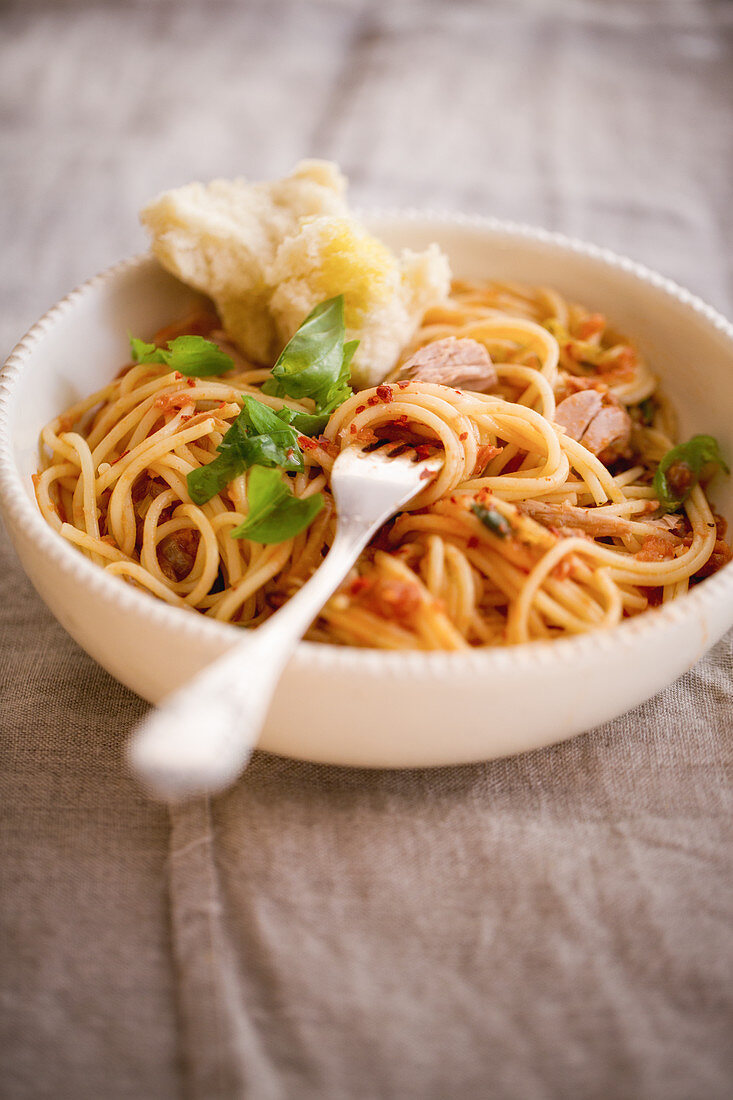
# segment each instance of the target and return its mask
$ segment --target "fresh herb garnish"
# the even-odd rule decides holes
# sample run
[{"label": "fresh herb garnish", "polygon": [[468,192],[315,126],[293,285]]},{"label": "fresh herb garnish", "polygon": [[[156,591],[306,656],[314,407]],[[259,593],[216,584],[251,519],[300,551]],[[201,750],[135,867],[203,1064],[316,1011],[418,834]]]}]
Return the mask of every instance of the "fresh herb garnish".
[{"label": "fresh herb garnish", "polygon": [[473,504],[471,510],[489,531],[501,538],[505,538],[509,536],[513,533],[513,528],[507,519],[499,512],[496,509],[477,504]]},{"label": "fresh herb garnish", "polygon": [[288,413],[290,414],[289,421],[300,433],[306,436],[314,436],[320,433],[325,427],[330,417],[331,413],[327,412],[320,414],[312,414],[288,409]]},{"label": "fresh herb garnish", "polygon": [[308,316],[283,350],[272,370],[272,378],[265,383],[262,390],[269,395],[311,399],[315,405],[315,413],[293,413],[292,422],[297,429],[305,434],[315,434],[325,426],[331,413],[352,394],[349,382],[351,361],[358,345],[356,340],[345,343],[344,302],[343,294],[319,304]]},{"label": "fresh herb garnish", "polygon": [[[237,476],[251,468],[248,483],[249,514],[245,522],[233,531],[231,536],[266,543],[281,542],[305,529],[324,505],[321,493],[303,500],[296,498],[277,470],[302,470],[305,462],[297,441],[299,433],[314,435],[324,427],[334,409],[352,394],[349,384],[350,364],[359,341],[345,342],[344,305],[343,294],[320,304],[312,311],[283,350],[272,371],[272,378],[261,388],[266,395],[312,400],[316,409],[309,413],[285,408],[275,411],[248,395],[241,413],[223,438],[216,457],[210,463],[191,472],[187,478],[189,495],[196,504],[203,504],[225,488]],[[219,349],[198,337],[183,337],[169,343],[169,351],[132,339],[131,344],[134,359],[166,363],[182,373],[191,373],[172,360],[179,340],[198,340],[220,354]]]},{"label": "fresh herb garnish", "polygon": [[656,401],[650,396],[639,404],[639,411],[641,416],[642,422],[644,426],[651,426],[654,420],[657,406]]},{"label": "fresh herb garnish", "polygon": [[218,448],[219,453],[211,463],[191,471],[187,477],[189,495],[195,504],[203,504],[225,488],[237,476],[252,466],[275,467],[295,471],[304,469],[303,456],[297,441],[299,433],[289,425],[291,409],[275,411],[249,395],[245,395],[242,411],[224,436]]},{"label": "fresh herb garnish", "polygon": [[163,363],[184,375],[202,377],[225,373],[234,367],[234,360],[227,355],[214,343],[198,335],[184,335],[167,342],[167,348],[163,348],[134,337],[130,337],[131,354],[134,362],[153,363]]},{"label": "fresh herb garnish", "polygon": [[296,498],[277,470],[257,465],[249,473],[247,491],[249,513],[245,521],[232,531],[232,537],[249,539],[262,544],[279,543],[293,537],[309,526],[324,504],[321,492],[304,499]]},{"label": "fresh herb garnish", "polygon": [[701,474],[706,466],[719,466],[728,474],[729,468],[722,456],[716,439],[708,435],[701,434],[693,437],[685,443],[675,446],[664,455],[656,471],[653,482],[655,494],[663,511],[668,512],[677,511],[692,489],[698,482]]}]

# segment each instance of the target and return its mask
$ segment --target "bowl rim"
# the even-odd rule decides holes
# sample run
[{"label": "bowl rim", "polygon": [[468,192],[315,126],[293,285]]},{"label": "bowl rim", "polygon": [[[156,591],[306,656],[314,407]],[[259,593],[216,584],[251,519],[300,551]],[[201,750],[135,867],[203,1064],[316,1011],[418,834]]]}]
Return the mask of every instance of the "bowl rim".
[{"label": "bowl rim", "polygon": [[[0,510],[25,538],[36,544],[50,566],[80,582],[123,614],[132,612],[156,626],[173,630],[194,642],[235,644],[241,628],[173,607],[99,568],[48,525],[30,498],[14,460],[9,428],[14,389],[32,354],[60,318],[72,311],[82,296],[133,271],[158,263],[149,252],[122,260],[80,284],[49,309],[15,345],[0,372]],[[413,679],[433,679],[438,675],[501,673],[510,670],[523,672],[553,664],[580,663],[586,657],[622,648],[630,650],[647,635],[652,637],[722,602],[733,601],[733,561],[685,595],[606,630],[551,640],[525,643],[511,647],[473,648],[467,651],[391,651],[300,641],[293,655],[296,666],[325,672],[355,671],[392,680],[408,674]],[[669,278],[611,249],[543,228],[489,216],[464,214],[434,209],[371,208],[358,213],[371,221],[421,222],[448,229],[459,228],[543,244],[586,257],[660,291],[728,339],[733,358],[733,325],[716,309]]]}]

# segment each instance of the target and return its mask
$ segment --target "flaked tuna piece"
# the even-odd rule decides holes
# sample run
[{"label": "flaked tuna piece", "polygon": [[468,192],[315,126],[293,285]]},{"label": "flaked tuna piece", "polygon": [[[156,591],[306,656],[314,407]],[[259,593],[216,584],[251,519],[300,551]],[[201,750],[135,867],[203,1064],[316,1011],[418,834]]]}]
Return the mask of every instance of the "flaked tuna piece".
[{"label": "flaked tuna piece", "polygon": [[588,389],[574,393],[560,402],[555,410],[555,422],[564,428],[569,437],[580,442],[607,465],[626,452],[630,441],[632,424],[628,414],[611,394]]},{"label": "flaked tuna piece", "polygon": [[622,407],[615,405],[605,405],[593,419],[583,435],[581,442],[606,464],[623,454],[628,446],[631,434],[631,419]]},{"label": "flaked tuna piece", "polygon": [[576,441],[581,441],[584,434],[595,416],[602,410],[602,395],[596,390],[589,389],[577,392],[566,398],[558,404],[555,413],[555,422],[565,428],[567,434]]},{"label": "flaked tuna piece", "polygon": [[486,348],[474,339],[448,337],[428,344],[418,350],[403,366],[401,376],[408,379],[470,390],[477,392],[486,392],[497,384],[498,376]]},{"label": "flaked tuna piece", "polygon": [[[517,504],[519,511],[546,527],[562,531],[566,529],[587,534],[595,538],[612,537],[621,537],[632,534],[634,529],[626,518],[607,513],[599,513],[594,509],[581,508],[565,503],[555,504],[532,500],[527,500]],[[671,531],[655,523],[655,537],[669,546],[678,546],[682,540]]]},{"label": "flaked tuna piece", "polygon": [[611,514],[595,514],[593,509],[585,509],[566,504],[554,504],[531,500],[526,500],[517,505],[519,510],[544,526],[556,528],[566,527],[589,534],[594,537],[618,537],[632,534],[632,528],[628,520]]}]

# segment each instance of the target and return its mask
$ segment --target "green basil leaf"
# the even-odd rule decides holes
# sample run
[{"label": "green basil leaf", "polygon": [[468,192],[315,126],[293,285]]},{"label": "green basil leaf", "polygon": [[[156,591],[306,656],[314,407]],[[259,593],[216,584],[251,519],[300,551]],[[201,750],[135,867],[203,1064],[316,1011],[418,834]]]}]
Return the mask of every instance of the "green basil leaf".
[{"label": "green basil leaf", "polygon": [[662,510],[668,512],[677,511],[699,480],[700,475],[706,466],[719,466],[727,473],[731,472],[721,454],[717,440],[712,436],[701,434],[693,437],[688,441],[674,447],[664,455],[655,473],[653,487]]},{"label": "green basil leaf", "polygon": [[281,432],[286,432],[295,440],[295,434],[289,426],[292,412],[286,407],[279,410],[275,410],[250,395],[245,395],[243,408],[236,423],[245,428],[249,434],[264,435]]},{"label": "green basil leaf", "polygon": [[165,353],[153,343],[148,343],[140,339],[129,336],[132,360],[137,363],[162,363],[166,362]]},{"label": "green basil leaf", "polygon": [[322,432],[328,422],[330,416],[330,412],[315,414],[304,413],[291,410],[292,414],[291,423],[301,434],[308,436],[315,436]]},{"label": "green basil leaf", "polygon": [[471,510],[489,531],[501,538],[505,538],[509,536],[513,533],[513,528],[507,519],[499,512],[496,509],[476,504],[473,504]]},{"label": "green basil leaf", "polygon": [[234,367],[234,361],[215,344],[198,335],[184,335],[167,342],[167,348],[162,348],[130,336],[130,341],[132,357],[135,362],[156,363],[165,363],[173,370],[187,376],[203,377],[225,373]]},{"label": "green basil leaf", "polygon": [[345,343],[344,304],[343,294],[318,305],[308,316],[281,353],[272,371],[272,379],[265,383],[262,390],[270,394],[285,395],[298,399],[309,398],[316,404],[316,414],[328,414],[351,395],[349,383],[351,361],[358,345],[358,340]]},{"label": "green basil leaf", "polygon": [[324,504],[322,493],[316,494],[303,500],[295,497],[277,470],[255,465],[249,475],[247,492],[250,511],[246,520],[231,532],[233,538],[245,538],[264,544],[280,543],[296,535],[309,526]]},{"label": "green basil leaf", "polygon": [[343,354],[342,379],[348,381],[350,374],[350,364],[358,347],[360,342],[357,338],[344,344]]},{"label": "green basil leaf", "polygon": [[218,454],[211,463],[191,471],[187,476],[187,486],[189,495],[194,504],[201,505],[205,503],[217,494],[223,491],[232,480],[246,469],[243,459],[236,449],[232,448],[225,452]]},{"label": "green basil leaf", "polygon": [[184,335],[168,342],[169,353],[166,360],[171,369],[187,376],[203,377],[222,374],[234,368],[234,360],[214,343],[198,335]]},{"label": "green basil leaf", "polygon": [[339,379],[343,365],[344,349],[344,305],[343,294],[318,305],[307,317],[283,350],[274,367],[272,373],[287,394],[296,398],[310,397],[318,404],[323,403],[329,388]]},{"label": "green basil leaf", "polygon": [[287,409],[275,411],[249,395],[245,395],[242,411],[224,436],[218,448],[219,454],[207,465],[190,472],[187,477],[188,492],[195,504],[203,504],[225,488],[237,476],[252,466],[275,467],[293,471],[302,470],[304,466],[303,456],[298,444],[298,431],[289,425],[291,411]]},{"label": "green basil leaf", "polygon": [[[274,410],[247,394],[244,399],[244,406],[242,412],[235,423],[239,434],[246,432],[246,443],[244,449],[248,457],[257,454],[264,457],[253,457],[248,465],[276,466],[288,470],[296,471],[304,468],[303,456],[298,444],[298,431],[289,424],[293,415],[290,409]],[[225,435],[222,445],[228,440]],[[265,455],[269,461],[263,460]]]}]

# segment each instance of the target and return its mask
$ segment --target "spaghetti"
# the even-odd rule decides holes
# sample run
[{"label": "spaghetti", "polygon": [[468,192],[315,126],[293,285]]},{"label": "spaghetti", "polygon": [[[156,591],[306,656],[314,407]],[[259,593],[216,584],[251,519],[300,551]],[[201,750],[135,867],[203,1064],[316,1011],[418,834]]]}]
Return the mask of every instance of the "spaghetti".
[{"label": "spaghetti", "polygon": [[[229,347],[213,315],[192,316],[156,335],[156,345],[183,333],[209,334],[235,357],[236,367],[225,377],[186,378],[163,363],[134,363],[103,389],[73,406],[43,429],[36,495],[42,514],[56,530],[100,566],[177,607],[243,626],[255,627],[283,604],[316,570],[334,537],[336,518],[328,487],[330,470],[341,448],[395,439],[445,455],[441,471],[402,512],[379,532],[337,594],[326,605],[306,637],[322,642],[395,649],[448,649],[522,643],[606,628],[680,594],[730,558],[723,521],[713,514],[700,483],[690,484],[681,512],[660,516],[653,474],[673,444],[673,415],[642,355],[603,318],[567,301],[554,291],[501,283],[455,282],[450,300],[427,313],[415,339],[385,384],[352,395],[333,412],[321,436],[299,436],[304,468],[282,476],[300,500],[322,492],[325,504],[306,531],[267,546],[231,535],[247,518],[247,474],[237,474],[223,491],[199,506],[188,496],[187,475],[211,462],[249,393],[274,410],[312,411],[306,402],[262,392],[271,370],[245,360]],[[490,392],[476,392],[409,374],[422,349],[451,338],[474,341],[487,351],[493,372]],[[595,411],[583,435],[571,419],[577,410]],[[617,432],[593,441],[591,428],[605,419]]]}]

